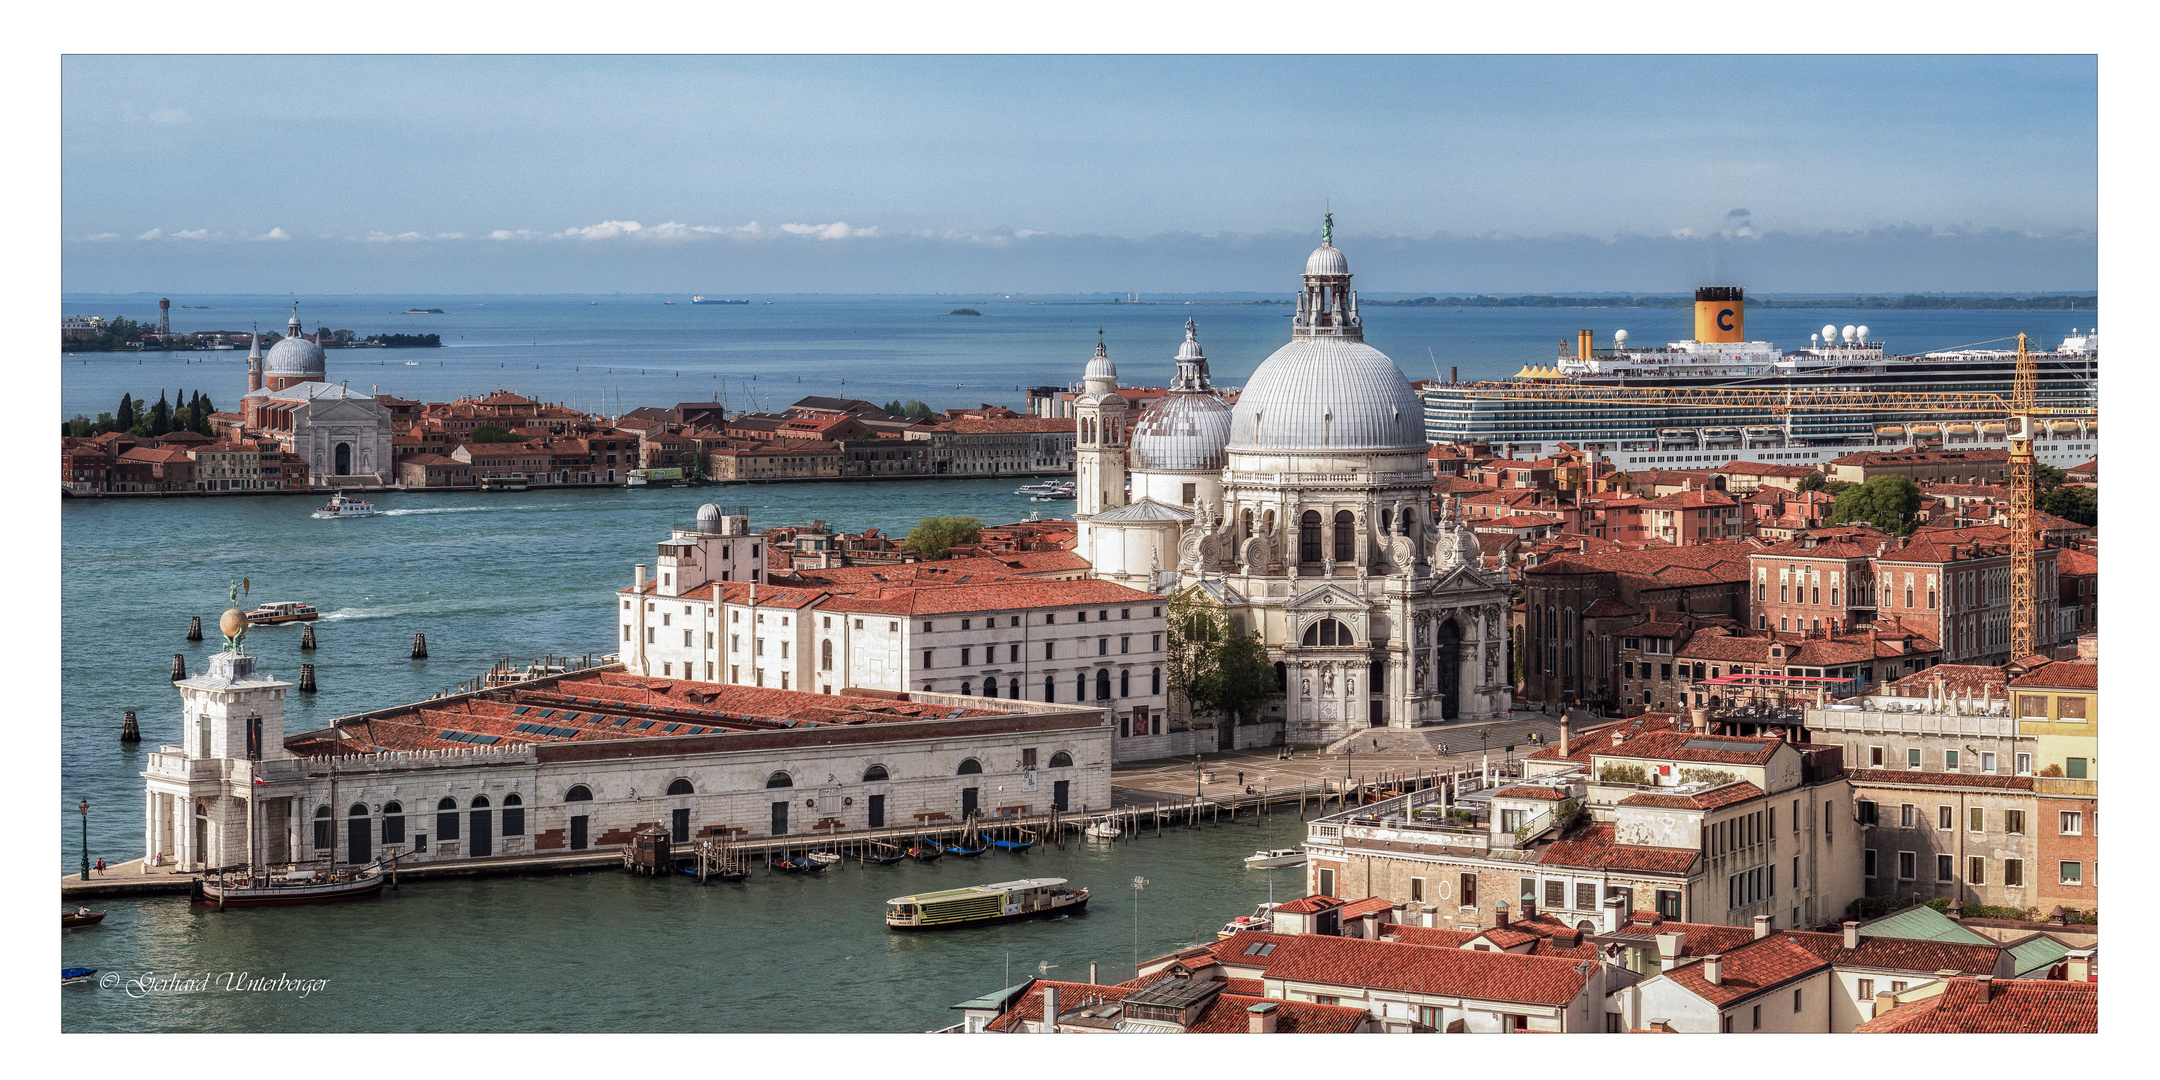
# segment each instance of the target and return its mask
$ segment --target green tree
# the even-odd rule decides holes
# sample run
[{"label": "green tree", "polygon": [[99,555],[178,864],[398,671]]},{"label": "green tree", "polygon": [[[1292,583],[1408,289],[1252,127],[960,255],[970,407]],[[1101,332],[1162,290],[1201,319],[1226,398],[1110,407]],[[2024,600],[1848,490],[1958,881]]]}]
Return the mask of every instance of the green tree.
[{"label": "green tree", "polygon": [[2034,465],[2034,484],[2036,493],[2047,492],[2060,487],[2067,479],[2065,471],[2037,461]]},{"label": "green tree", "polygon": [[944,558],[953,546],[978,543],[981,535],[981,522],[972,516],[941,516],[921,519],[903,541],[903,548],[931,559]]},{"label": "green tree", "polygon": [[1819,471],[1814,471],[1802,479],[1798,486],[1798,492],[1809,492],[1823,490],[1828,480],[1827,476]]},{"label": "green tree", "polygon": [[508,443],[524,441],[522,436],[494,424],[483,424],[474,428],[468,437],[472,443]]},{"label": "green tree", "polygon": [[1842,480],[1827,480],[1821,485],[1820,490],[1834,498],[1857,486],[1854,482]]},{"label": "green tree", "polygon": [[2087,526],[2097,526],[2097,492],[2094,488],[2079,486],[2057,486],[2039,497],[2036,501],[2037,507],[2044,512]]},{"label": "green tree", "polygon": [[1279,692],[1276,673],[1259,634],[1243,632],[1227,610],[1196,588],[1173,597],[1169,606],[1166,678],[1168,692],[1184,700],[1193,716],[1228,715],[1237,720]]},{"label": "green tree", "polygon": [[151,409],[147,429],[152,436],[163,436],[171,430],[171,406],[161,390],[161,396]]},{"label": "green tree", "polygon": [[207,436],[211,434],[210,415],[216,411],[216,407],[208,394],[200,394],[200,425],[193,428],[196,433]]},{"label": "green tree", "polygon": [[116,430],[127,431],[135,427],[136,417],[135,407],[130,394],[124,393],[115,417]]},{"label": "green tree", "polygon": [[1924,500],[1917,486],[1910,478],[1896,475],[1878,475],[1836,494],[1828,520],[1830,524],[1866,523],[1893,535],[1908,535],[1913,529],[1913,517]]}]

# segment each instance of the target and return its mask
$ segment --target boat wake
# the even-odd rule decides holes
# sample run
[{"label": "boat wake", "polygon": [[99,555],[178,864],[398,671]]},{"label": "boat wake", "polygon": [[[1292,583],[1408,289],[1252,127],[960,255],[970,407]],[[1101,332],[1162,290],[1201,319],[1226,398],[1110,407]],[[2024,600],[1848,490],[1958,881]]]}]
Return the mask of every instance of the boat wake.
[{"label": "boat wake", "polygon": [[496,507],[467,506],[462,507],[412,508],[395,509],[380,511],[378,516],[404,516],[486,511],[500,509]]}]

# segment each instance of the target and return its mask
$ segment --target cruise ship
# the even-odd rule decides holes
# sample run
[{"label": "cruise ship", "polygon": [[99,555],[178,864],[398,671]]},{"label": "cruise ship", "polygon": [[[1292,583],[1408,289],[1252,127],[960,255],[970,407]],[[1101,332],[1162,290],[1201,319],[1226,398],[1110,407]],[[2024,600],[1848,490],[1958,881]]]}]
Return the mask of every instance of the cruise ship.
[{"label": "cruise ship", "polygon": [[[1696,290],[1694,339],[1648,348],[1628,348],[1626,331],[1616,331],[1611,349],[1595,348],[1592,331],[1580,331],[1573,351],[1563,350],[1552,365],[1529,365],[1502,383],[1430,384],[1423,389],[1429,443],[1488,443],[1534,459],[1564,443],[1597,453],[1621,468],[1702,468],[1735,460],[1816,466],[1853,452],[1928,447],[1944,450],[2008,448],[2003,416],[1794,409],[1779,417],[1767,409],[1675,407],[1659,403],[1524,401],[1493,393],[1496,388],[1538,381],[1587,386],[1785,390],[1872,390],[1913,393],[1988,393],[2011,398],[2016,364],[2015,350],[1960,350],[1896,356],[1864,326],[1824,326],[1804,350],[1783,353],[1771,342],[1746,340],[1743,290],[1719,285]],[[2039,407],[2098,409],[2097,330],[2068,335],[2055,349],[2035,352]],[[2097,419],[2043,421],[2036,459],[2063,469],[2097,457]]]}]

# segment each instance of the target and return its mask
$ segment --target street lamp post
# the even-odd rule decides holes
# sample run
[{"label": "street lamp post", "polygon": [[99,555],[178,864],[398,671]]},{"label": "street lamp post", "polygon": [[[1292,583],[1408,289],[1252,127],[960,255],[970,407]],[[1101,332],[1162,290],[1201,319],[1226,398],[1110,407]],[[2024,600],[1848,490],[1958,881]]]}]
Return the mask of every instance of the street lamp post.
[{"label": "street lamp post", "polygon": [[90,863],[87,845],[87,818],[88,804],[87,799],[79,802],[78,809],[82,824],[81,831],[82,842],[81,852],[80,879],[87,882],[90,877]]}]

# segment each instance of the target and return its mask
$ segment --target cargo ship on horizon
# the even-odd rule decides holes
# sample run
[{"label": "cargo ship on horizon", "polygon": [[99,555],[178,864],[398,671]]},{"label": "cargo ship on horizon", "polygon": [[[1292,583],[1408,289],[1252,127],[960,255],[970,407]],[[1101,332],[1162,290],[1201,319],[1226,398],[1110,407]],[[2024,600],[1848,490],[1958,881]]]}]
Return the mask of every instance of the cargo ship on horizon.
[{"label": "cargo ship on horizon", "polygon": [[[1895,356],[1864,326],[1824,326],[1804,350],[1783,353],[1771,342],[1746,340],[1743,289],[1716,285],[1696,290],[1694,338],[1649,348],[1629,348],[1626,330],[1614,331],[1612,348],[1597,349],[1592,330],[1580,330],[1572,352],[1564,346],[1552,365],[1527,365],[1505,382],[1428,384],[1421,389],[1429,443],[1484,443],[1532,458],[1555,451],[1560,443],[1595,452],[1620,468],[1707,468],[1736,460],[1815,467],[1851,453],[1923,447],[1948,451],[2007,449],[2007,425],[2001,416],[1792,408],[1782,417],[1748,406],[1682,407],[1656,402],[1526,400],[1497,392],[1500,387],[1533,382],[1589,386],[1771,390],[1873,390],[1904,393],[1992,393],[2010,399],[2017,363],[2014,349],[1963,349]],[[2090,329],[2067,336],[2055,349],[2034,352],[2039,379],[2037,404],[2043,408],[2098,409],[2098,331]],[[2097,457],[2097,419],[2045,421],[2035,445],[2037,460],[2063,469]]]}]

